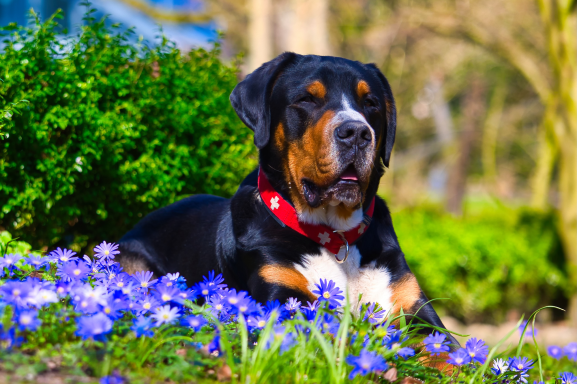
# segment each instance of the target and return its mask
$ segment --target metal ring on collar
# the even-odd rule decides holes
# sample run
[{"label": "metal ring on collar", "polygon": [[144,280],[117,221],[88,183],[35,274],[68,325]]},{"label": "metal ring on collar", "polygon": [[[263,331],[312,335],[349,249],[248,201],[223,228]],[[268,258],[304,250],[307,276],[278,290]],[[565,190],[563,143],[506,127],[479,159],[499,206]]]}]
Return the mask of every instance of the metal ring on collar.
[{"label": "metal ring on collar", "polygon": [[335,233],[339,235],[344,243],[345,249],[345,255],[343,259],[341,260],[338,258],[336,254],[335,253],[335,258],[336,262],[340,264],[344,263],[347,259],[349,255],[349,244],[347,240],[343,234],[342,231],[338,231],[336,230],[332,232]]}]

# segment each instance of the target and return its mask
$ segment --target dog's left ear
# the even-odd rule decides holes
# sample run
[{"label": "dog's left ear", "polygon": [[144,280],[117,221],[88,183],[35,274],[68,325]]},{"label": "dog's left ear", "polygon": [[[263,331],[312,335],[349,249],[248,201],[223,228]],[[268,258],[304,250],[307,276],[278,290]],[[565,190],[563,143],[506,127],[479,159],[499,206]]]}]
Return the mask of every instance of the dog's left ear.
[{"label": "dog's left ear", "polygon": [[385,166],[389,167],[390,158],[394,143],[396,131],[396,108],[394,98],[389,83],[385,77],[375,64],[367,64],[366,67],[376,75],[380,80],[383,87],[386,112],[386,126],[384,131],[385,137],[385,141],[381,148],[381,157]]},{"label": "dog's left ear", "polygon": [[298,55],[291,52],[285,52],[274,59],[264,64],[249,75],[234,88],[230,96],[230,101],[235,111],[239,117],[247,127],[254,131],[254,142],[258,149],[262,149],[268,144],[270,137],[270,123],[271,119],[270,100],[273,86],[275,81],[285,67],[295,60]]}]

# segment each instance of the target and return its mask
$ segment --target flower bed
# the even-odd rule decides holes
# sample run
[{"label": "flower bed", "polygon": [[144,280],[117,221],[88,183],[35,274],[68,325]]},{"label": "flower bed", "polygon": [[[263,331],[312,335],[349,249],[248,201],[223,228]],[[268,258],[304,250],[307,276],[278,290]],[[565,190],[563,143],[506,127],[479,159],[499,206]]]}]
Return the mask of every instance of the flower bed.
[{"label": "flower bed", "polygon": [[[531,345],[500,353],[494,348],[490,351],[482,340],[470,338],[464,347],[448,354],[448,364],[440,371],[429,366],[442,353],[449,352],[449,344],[445,335],[437,331],[424,338],[415,332],[420,328],[407,316],[391,316],[374,304],[363,305],[358,314],[344,300],[343,292],[330,281],[323,281],[317,286],[318,302],[304,304],[290,298],[287,303],[269,302],[264,305],[257,303],[245,292],[228,289],[221,276],[213,272],[192,287],[177,273],[155,279],[149,271],[127,275],[114,260],[118,245],[104,242],[94,249],[94,258],[80,257],[70,250],[59,248],[47,255],[7,253],[0,260],[0,305],[2,317],[0,360],[0,372],[19,378],[32,378],[51,372],[78,377],[83,376],[106,383],[207,380],[231,380],[235,382],[342,382],[348,380],[360,382],[399,382],[408,377],[430,382],[506,383],[545,379],[549,382],[576,383],[577,379],[570,371],[575,369],[577,358],[577,342],[563,348],[549,347],[549,357],[536,357]],[[17,243],[13,252],[27,250],[27,243]]]}]

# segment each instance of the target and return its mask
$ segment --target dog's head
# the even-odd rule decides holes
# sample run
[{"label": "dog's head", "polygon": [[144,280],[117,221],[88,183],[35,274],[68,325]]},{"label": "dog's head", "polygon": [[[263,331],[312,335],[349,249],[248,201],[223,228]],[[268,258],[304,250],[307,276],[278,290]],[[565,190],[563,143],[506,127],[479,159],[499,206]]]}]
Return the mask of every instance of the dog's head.
[{"label": "dog's head", "polygon": [[275,187],[290,197],[300,217],[310,222],[327,221],[321,218],[317,220],[315,212],[331,210],[336,216],[345,221],[362,211],[363,203],[369,204],[378,187],[378,182],[384,171],[381,162],[388,166],[395,137],[396,123],[396,112],[393,96],[387,80],[375,65],[356,62],[341,58],[284,53],[253,72],[233,90],[230,99],[233,107],[243,122],[254,131],[254,141],[260,152],[260,164]]}]

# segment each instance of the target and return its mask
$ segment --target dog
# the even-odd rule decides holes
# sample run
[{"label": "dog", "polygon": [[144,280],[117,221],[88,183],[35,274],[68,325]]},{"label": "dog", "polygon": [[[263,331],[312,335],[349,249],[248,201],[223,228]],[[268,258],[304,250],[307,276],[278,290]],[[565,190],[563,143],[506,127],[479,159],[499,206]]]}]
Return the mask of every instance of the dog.
[{"label": "dog", "polygon": [[[437,327],[445,328],[408,266],[396,236],[389,211],[384,201],[376,195],[380,180],[389,164],[396,133],[396,109],[391,87],[377,66],[335,57],[304,55],[286,52],[255,70],[236,86],[230,96],[232,106],[244,124],[254,131],[254,142],[259,151],[259,168],[247,176],[231,199],[207,195],[191,196],[149,214],[119,241],[121,254],[116,257],[126,271],[149,270],[158,275],[178,272],[190,282],[197,282],[212,269],[222,274],[229,287],[249,292],[254,299],[262,303],[272,300],[284,302],[291,296],[304,302],[316,300],[315,285],[330,279],[349,294],[350,301],[360,303],[376,302],[385,310],[395,313],[416,314],[418,318]],[[459,344],[449,335],[454,344]]]}]

